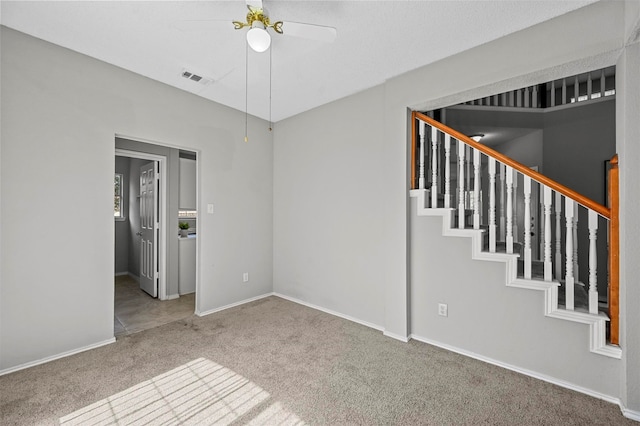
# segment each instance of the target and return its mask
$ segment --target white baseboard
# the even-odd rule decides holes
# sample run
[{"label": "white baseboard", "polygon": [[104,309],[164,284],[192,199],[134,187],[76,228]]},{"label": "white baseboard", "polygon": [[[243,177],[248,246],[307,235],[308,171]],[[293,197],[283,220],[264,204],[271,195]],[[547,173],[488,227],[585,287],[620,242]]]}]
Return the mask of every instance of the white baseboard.
[{"label": "white baseboard", "polygon": [[121,272],[115,273],[114,277],[115,276],[117,277],[119,276],[123,276],[130,275],[130,273],[125,271],[126,272]]},{"label": "white baseboard", "polygon": [[508,364],[497,360],[446,344],[416,335],[412,334],[409,338],[435,346],[472,358],[503,368],[553,384],[591,396],[605,401],[619,405],[624,414],[624,408],[622,408],[621,402],[618,398],[608,395],[561,380],[550,376],[526,369]]},{"label": "white baseboard", "polygon": [[115,338],[111,338],[100,342],[62,353],[52,356],[33,361],[13,367],[7,368],[9,369],[0,370],[0,376],[4,375],[45,363],[58,359],[73,355],[82,352],[94,349],[109,344],[113,343],[117,340]]},{"label": "white baseboard", "polygon": [[220,307],[209,310],[204,311],[200,311],[196,310],[195,314],[201,317],[231,308],[248,303],[264,298],[268,297],[273,295],[273,293],[268,293],[261,295],[230,304]]},{"label": "white baseboard", "polygon": [[281,293],[274,292],[273,295],[295,303],[299,304],[342,318],[365,326],[379,331],[384,331],[384,327],[365,321],[358,319],[354,317],[331,310],[323,307],[306,302],[296,298],[281,294]]},{"label": "white baseboard", "polygon": [[640,422],[640,411],[636,411],[627,409],[621,406],[621,410],[623,414],[626,418]]},{"label": "white baseboard", "polygon": [[386,336],[400,341],[406,343],[410,340],[410,337],[404,336],[403,336],[386,330],[382,333]]},{"label": "white baseboard", "polygon": [[173,294],[171,295],[167,295],[164,300],[170,300],[177,299],[181,296],[178,294]]}]

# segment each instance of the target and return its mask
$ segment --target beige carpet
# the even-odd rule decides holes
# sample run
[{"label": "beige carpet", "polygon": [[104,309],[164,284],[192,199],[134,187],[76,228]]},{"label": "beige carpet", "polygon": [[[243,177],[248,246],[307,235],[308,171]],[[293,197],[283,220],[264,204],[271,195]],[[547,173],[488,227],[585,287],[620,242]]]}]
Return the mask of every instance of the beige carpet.
[{"label": "beige carpet", "polygon": [[383,336],[380,332],[276,297],[271,297],[201,318],[193,317],[123,337],[114,344],[0,377],[0,425],[79,424],[208,424],[413,425],[489,424],[518,425],[597,425],[638,424],[624,418],[618,406],[418,342],[403,343]]}]

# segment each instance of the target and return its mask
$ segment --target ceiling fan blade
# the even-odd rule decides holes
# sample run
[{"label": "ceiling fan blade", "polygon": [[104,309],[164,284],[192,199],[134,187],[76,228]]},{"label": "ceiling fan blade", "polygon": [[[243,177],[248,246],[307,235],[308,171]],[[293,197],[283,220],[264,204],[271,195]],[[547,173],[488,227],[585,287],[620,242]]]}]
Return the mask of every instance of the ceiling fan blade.
[{"label": "ceiling fan blade", "polygon": [[247,6],[256,9],[263,9],[263,4],[262,0],[246,0],[246,2]]},{"label": "ceiling fan blade", "polygon": [[284,35],[288,35],[320,41],[329,42],[333,42],[337,36],[337,32],[336,28],[327,26],[294,22],[286,21],[282,23],[282,30]]}]

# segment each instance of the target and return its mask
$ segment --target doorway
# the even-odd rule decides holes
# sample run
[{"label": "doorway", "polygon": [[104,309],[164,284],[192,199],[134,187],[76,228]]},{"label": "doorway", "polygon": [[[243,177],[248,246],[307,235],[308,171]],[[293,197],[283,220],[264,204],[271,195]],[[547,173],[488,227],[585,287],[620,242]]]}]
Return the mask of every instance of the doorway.
[{"label": "doorway", "polygon": [[171,251],[178,248],[177,210],[178,182],[179,176],[177,167],[178,150],[162,146],[116,137],[115,163],[116,183],[114,207],[115,223],[114,336],[119,337],[192,316],[195,311],[195,284],[192,293],[184,294],[178,293],[178,276],[179,258]]}]

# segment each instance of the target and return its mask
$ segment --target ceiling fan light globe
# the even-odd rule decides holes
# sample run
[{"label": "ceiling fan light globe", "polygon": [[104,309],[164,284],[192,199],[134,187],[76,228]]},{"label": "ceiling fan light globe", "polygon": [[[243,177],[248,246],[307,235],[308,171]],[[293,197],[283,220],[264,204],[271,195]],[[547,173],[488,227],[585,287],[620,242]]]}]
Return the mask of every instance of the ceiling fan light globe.
[{"label": "ceiling fan light globe", "polygon": [[271,38],[269,34],[265,29],[257,27],[252,27],[247,33],[247,42],[251,48],[255,51],[260,53],[266,51],[270,46]]}]

